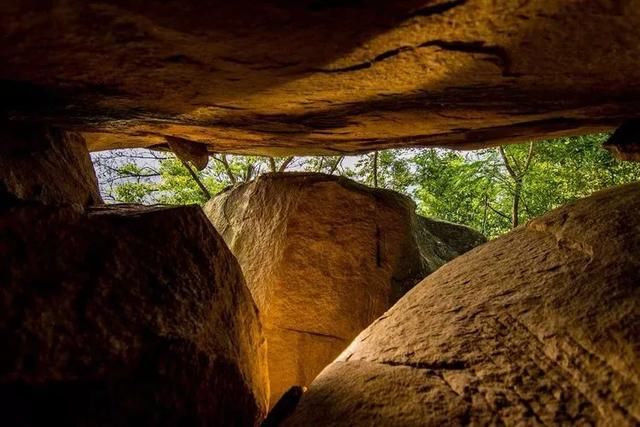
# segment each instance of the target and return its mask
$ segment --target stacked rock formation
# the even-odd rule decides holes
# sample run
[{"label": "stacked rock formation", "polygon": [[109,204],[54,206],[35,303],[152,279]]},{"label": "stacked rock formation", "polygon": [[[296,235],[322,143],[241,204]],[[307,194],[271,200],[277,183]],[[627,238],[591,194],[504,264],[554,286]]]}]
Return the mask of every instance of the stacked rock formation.
[{"label": "stacked rock formation", "polygon": [[410,291],[390,310],[359,335],[334,363],[327,367],[311,386],[286,424],[290,426],[322,425],[327,426],[377,425],[394,426],[461,425],[597,425],[632,426],[640,423],[640,220],[640,184],[636,183],[600,192],[549,213],[445,265]]},{"label": "stacked rock formation", "polygon": [[240,262],[248,284],[263,317],[268,344],[268,358],[272,405],[292,385],[308,385],[319,372],[340,353],[357,334],[387,309],[402,295],[425,276],[453,257],[485,241],[483,235],[466,227],[417,217],[414,203],[408,198],[392,191],[372,189],[347,179],[321,174],[265,174],[253,182],[226,190],[205,205],[205,211]]}]

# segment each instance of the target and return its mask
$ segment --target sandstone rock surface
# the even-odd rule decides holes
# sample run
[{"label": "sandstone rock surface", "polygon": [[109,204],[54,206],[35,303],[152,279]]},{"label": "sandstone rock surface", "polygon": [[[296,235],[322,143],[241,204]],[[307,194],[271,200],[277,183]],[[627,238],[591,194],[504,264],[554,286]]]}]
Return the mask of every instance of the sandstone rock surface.
[{"label": "sandstone rock surface", "polygon": [[340,356],[318,376],[288,421],[286,426],[339,426],[372,425],[397,426],[460,425],[587,425],[634,426],[640,422],[640,222],[640,184],[636,183],[604,191],[551,212],[446,264],[406,294],[396,305],[360,334]]},{"label": "sandstone rock surface", "polygon": [[76,203],[83,206],[102,202],[94,170],[84,140],[80,135],[61,131],[42,124],[2,122],[0,126],[0,205],[6,205],[19,201],[34,201],[51,204],[64,203]]},{"label": "sandstone rock surface", "polygon": [[199,207],[162,208],[121,205],[87,208],[71,205],[50,206],[33,203],[0,211],[0,372],[0,409],[2,425],[105,425],[220,425],[253,426],[265,416],[268,394],[264,339],[256,307],[244,282],[239,265]]},{"label": "sandstone rock surface", "polygon": [[538,0],[504,1],[480,0],[294,0],[172,0],[152,3],[142,0],[84,1],[3,0],[0,5],[0,86],[3,94],[0,107],[10,118],[43,117],[62,126],[84,132],[92,150],[119,147],[166,145],[165,136],[175,137],[207,145],[214,152],[271,154],[330,154],[406,146],[440,146],[475,148],[488,145],[609,129],[640,114],[640,42],[640,10],[634,0]]},{"label": "sandstone rock surface", "polygon": [[[432,271],[468,248],[485,241],[482,235],[465,227],[447,223],[439,230],[437,221],[417,218],[413,202],[408,198],[392,191],[369,188],[347,179],[322,174],[287,173],[263,175],[254,181],[228,190],[215,197],[205,207],[206,213],[238,259],[264,321],[268,345],[268,360],[271,389],[271,406],[292,385],[308,385],[321,369],[334,359],[356,335],[410,288]],[[452,232],[457,226],[458,234],[454,240],[443,234],[438,237],[421,226],[421,221],[430,224],[433,232]]]}]

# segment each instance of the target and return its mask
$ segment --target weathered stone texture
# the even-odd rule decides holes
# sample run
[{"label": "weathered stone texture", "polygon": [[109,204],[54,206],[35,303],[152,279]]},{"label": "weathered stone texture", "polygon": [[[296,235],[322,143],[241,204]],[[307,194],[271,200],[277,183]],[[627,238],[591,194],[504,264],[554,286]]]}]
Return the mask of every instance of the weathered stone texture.
[{"label": "weathered stone texture", "polygon": [[640,46],[639,42],[640,10],[634,0],[544,0],[510,1],[478,0],[399,0],[339,1],[315,0],[170,0],[151,4],[146,0],[78,1],[3,0],[0,4],[0,89],[0,111],[14,118],[44,117],[62,126],[84,132],[91,150],[165,144],[167,135],[208,145],[213,152],[268,154],[330,154],[406,146],[441,146],[469,148],[610,129],[640,114]]},{"label": "weathered stone texture", "polygon": [[87,208],[71,205],[48,206],[34,203],[0,211],[0,372],[0,416],[2,425],[255,425],[265,416],[268,395],[265,344],[256,307],[244,282],[239,265],[199,207],[162,208],[121,205]]},{"label": "weathered stone texture", "polygon": [[419,284],[356,338],[340,357],[319,375],[285,424],[289,426],[321,425],[326,426],[382,425],[387,426],[465,425],[591,425],[632,426],[640,424],[640,248],[640,184],[635,183],[600,192],[545,215],[446,264]]},{"label": "weathered stone texture", "polygon": [[[369,188],[347,179],[322,174],[287,173],[263,175],[253,182],[229,189],[216,197],[205,206],[205,211],[240,262],[249,286],[264,319],[268,346],[272,406],[291,385],[308,385],[315,376],[344,349],[353,338],[410,288],[432,271],[465,250],[486,240],[481,234],[465,227],[435,221],[424,219],[418,220],[413,202],[408,198],[392,191]],[[447,231],[454,239],[444,234],[439,238],[420,225],[429,223],[433,233]]]}]

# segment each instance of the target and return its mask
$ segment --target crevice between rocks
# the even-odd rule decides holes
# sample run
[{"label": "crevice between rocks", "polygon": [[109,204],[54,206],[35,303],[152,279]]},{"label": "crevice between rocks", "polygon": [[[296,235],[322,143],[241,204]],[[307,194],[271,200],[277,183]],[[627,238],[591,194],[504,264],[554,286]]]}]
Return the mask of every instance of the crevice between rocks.
[{"label": "crevice between rocks", "polygon": [[511,60],[507,51],[504,47],[497,45],[489,45],[482,41],[465,41],[457,40],[451,41],[439,39],[435,39],[426,41],[417,45],[407,45],[394,48],[386,51],[377,55],[373,58],[356,64],[338,68],[318,68],[310,69],[309,72],[328,73],[341,73],[352,72],[370,68],[375,64],[394,57],[402,53],[430,47],[436,47],[446,51],[453,52],[488,55],[487,60],[495,64],[501,69],[501,73],[503,77],[518,77],[522,75],[511,70],[512,65]]},{"label": "crevice between rocks", "polygon": [[388,360],[378,360],[374,361],[363,359],[356,360],[348,360],[349,363],[358,362],[364,362],[380,364],[393,367],[408,367],[416,369],[432,371],[443,371],[441,370],[455,371],[464,370],[469,368],[467,362],[460,360],[443,361],[423,362],[410,362],[406,361],[404,362]]},{"label": "crevice between rocks", "polygon": [[296,329],[295,328],[283,327],[278,326],[278,328],[284,330],[297,333],[304,334],[326,338],[333,339],[346,342],[347,340],[341,337],[335,336],[330,334],[326,334],[318,332],[308,331]]},{"label": "crevice between rocks", "polygon": [[442,14],[452,9],[463,5],[467,3],[467,0],[453,0],[431,5],[429,5],[415,10],[405,17],[408,19],[415,17],[424,17]]}]

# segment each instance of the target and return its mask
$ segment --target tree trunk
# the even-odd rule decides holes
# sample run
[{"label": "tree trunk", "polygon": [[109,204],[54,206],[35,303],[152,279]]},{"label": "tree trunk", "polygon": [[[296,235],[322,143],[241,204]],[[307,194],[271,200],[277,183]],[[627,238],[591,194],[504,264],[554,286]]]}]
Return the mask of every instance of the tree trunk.
[{"label": "tree trunk", "polygon": [[519,226],[519,207],[522,194],[523,180],[526,174],[528,173],[534,154],[533,142],[531,142],[529,148],[526,160],[523,168],[514,157],[510,160],[506,154],[502,146],[497,147],[503,160],[504,165],[508,172],[514,183],[513,199],[512,204],[512,216],[511,218],[512,228]]},{"label": "tree trunk", "polygon": [[519,224],[519,207],[522,189],[522,181],[519,179],[515,181],[515,185],[513,198],[512,211],[512,228],[516,228]]},{"label": "tree trunk", "polygon": [[225,154],[222,154],[220,158],[220,159],[215,158],[220,161],[222,163],[226,173],[230,180],[233,186],[237,183],[237,179],[230,166],[228,162]]},{"label": "tree trunk", "polygon": [[186,160],[180,159],[185,168],[186,168],[200,189],[206,198],[207,200],[211,199],[211,195],[207,188],[204,185],[197,175],[190,166]]},{"label": "tree trunk", "polygon": [[345,156],[339,156],[331,167],[329,174],[332,175],[334,174],[340,165],[344,157]]},{"label": "tree trunk", "polygon": [[487,212],[489,202],[488,199],[488,194],[485,194],[484,201],[483,224],[482,222],[482,233],[486,235]]},{"label": "tree trunk", "polygon": [[294,159],[294,156],[289,156],[291,157],[286,158],[280,166],[278,170],[279,173],[285,172],[286,169]]},{"label": "tree trunk", "polygon": [[378,186],[378,151],[374,151],[373,166],[373,185],[376,189]]}]

